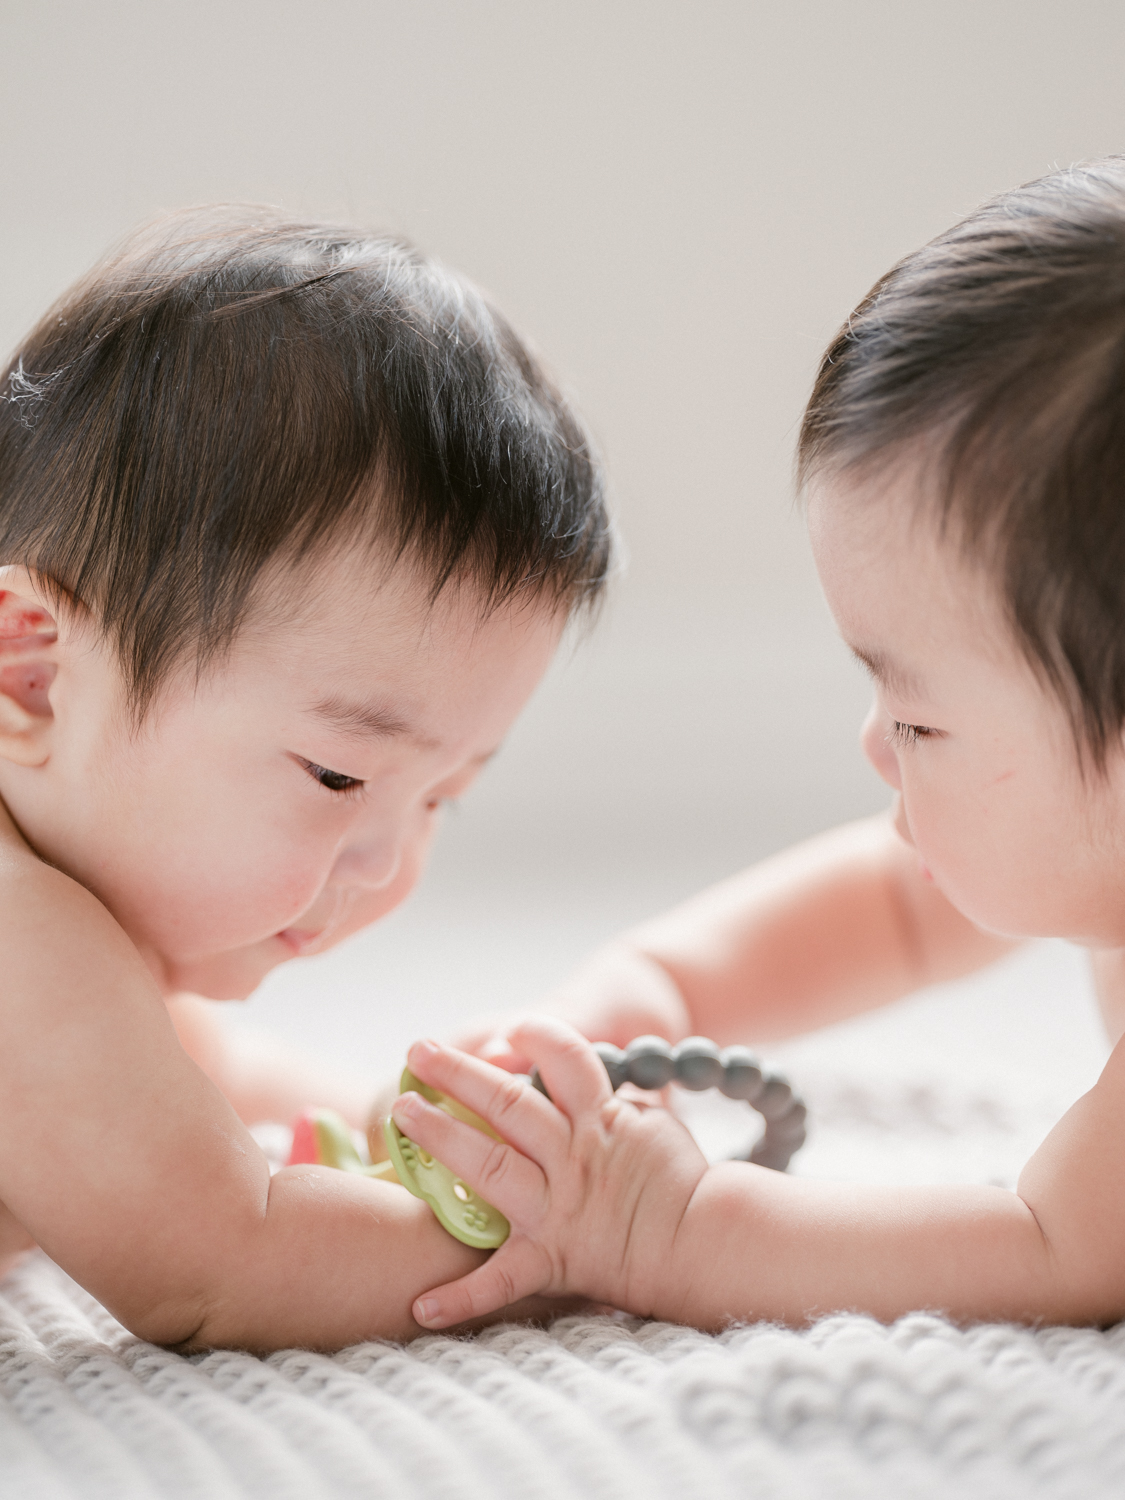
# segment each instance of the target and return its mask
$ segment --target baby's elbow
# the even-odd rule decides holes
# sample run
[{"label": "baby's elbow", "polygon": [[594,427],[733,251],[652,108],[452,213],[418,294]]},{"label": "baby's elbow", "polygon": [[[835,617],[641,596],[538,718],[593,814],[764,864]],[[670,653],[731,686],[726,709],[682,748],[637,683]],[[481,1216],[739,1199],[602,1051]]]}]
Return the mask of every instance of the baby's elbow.
[{"label": "baby's elbow", "polygon": [[237,1331],[240,1284],[234,1268],[224,1256],[217,1264],[175,1268],[168,1265],[163,1276],[135,1277],[133,1285],[115,1288],[111,1294],[103,1287],[95,1290],[107,1308],[132,1335],[147,1342],[186,1353],[218,1347],[240,1347]]},{"label": "baby's elbow", "polygon": [[160,1303],[134,1309],[113,1309],[116,1317],[135,1337],[182,1354],[192,1354],[217,1349],[234,1349],[256,1354],[270,1353],[275,1346],[267,1339],[256,1337],[238,1307],[220,1299],[211,1300],[201,1297],[194,1299],[169,1299]]},{"label": "baby's elbow", "polygon": [[1112,1253],[1113,1235],[1101,1234],[1090,1223],[1074,1222],[1078,1215],[1059,1210],[1050,1193],[1040,1194],[1029,1190],[1035,1182],[1034,1170],[1024,1169],[1017,1191],[1027,1215],[1031,1254],[1024,1262],[1023,1275],[1012,1278],[1015,1285],[1027,1285],[1026,1305],[1015,1309],[1017,1320],[1037,1325],[1049,1324],[1082,1327],[1109,1327],[1125,1319],[1125,1275],[1118,1256]]},{"label": "baby's elbow", "polygon": [[203,1296],[189,1297],[170,1295],[155,1302],[149,1300],[131,1306],[128,1299],[107,1305],[119,1322],[134,1336],[147,1342],[186,1352],[190,1349],[215,1346],[211,1343],[197,1344],[199,1332],[214,1318],[212,1312]]}]

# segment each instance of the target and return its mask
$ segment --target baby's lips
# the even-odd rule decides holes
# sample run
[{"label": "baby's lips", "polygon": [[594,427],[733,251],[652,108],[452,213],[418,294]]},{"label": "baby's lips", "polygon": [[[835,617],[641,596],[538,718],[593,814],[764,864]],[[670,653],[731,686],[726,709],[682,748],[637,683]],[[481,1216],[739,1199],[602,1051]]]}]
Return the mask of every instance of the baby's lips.
[{"label": "baby's lips", "polygon": [[323,934],[319,932],[308,931],[296,928],[286,928],[275,935],[298,957],[306,953],[315,946]]},{"label": "baby's lips", "polygon": [[314,925],[309,927],[293,924],[275,934],[297,956],[309,954],[329,945],[339,931],[349,904],[348,894],[338,889],[330,892],[330,905],[322,898],[318,898],[315,907],[304,913],[305,919],[311,919]]}]

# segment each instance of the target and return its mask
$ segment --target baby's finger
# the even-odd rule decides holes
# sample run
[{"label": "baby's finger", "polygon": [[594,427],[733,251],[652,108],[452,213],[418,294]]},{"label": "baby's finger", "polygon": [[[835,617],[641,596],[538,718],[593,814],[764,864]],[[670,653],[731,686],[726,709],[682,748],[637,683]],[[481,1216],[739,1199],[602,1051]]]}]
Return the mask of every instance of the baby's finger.
[{"label": "baby's finger", "polygon": [[502,1141],[498,1141],[430,1104],[418,1093],[410,1092],[396,1100],[391,1117],[406,1136],[452,1171],[509,1219],[525,1223],[542,1204],[545,1190],[545,1176],[536,1163]]},{"label": "baby's finger", "polygon": [[530,1065],[527,1059],[513,1049],[507,1037],[497,1035],[474,1051],[474,1055],[507,1072],[525,1074],[530,1071]]},{"label": "baby's finger", "polygon": [[569,1117],[597,1108],[611,1097],[613,1092],[605,1067],[592,1046],[581,1034],[566,1022],[551,1017],[530,1017],[514,1026],[509,1037],[514,1050],[526,1053],[537,1067],[553,1103]]},{"label": "baby's finger", "polygon": [[408,1066],[422,1082],[445,1093],[479,1115],[499,1134],[526,1155],[541,1163],[552,1149],[566,1142],[559,1132],[566,1127],[558,1112],[527,1081],[481,1060],[430,1041],[421,1041],[413,1045],[408,1052]]},{"label": "baby's finger", "polygon": [[544,1254],[528,1239],[522,1237],[511,1241],[494,1253],[486,1263],[459,1280],[435,1288],[415,1300],[411,1314],[421,1326],[432,1329],[449,1327],[505,1308],[545,1288],[550,1266]]},{"label": "baby's finger", "polygon": [[507,1034],[514,1018],[510,1015],[486,1018],[470,1031],[462,1032],[447,1039],[447,1045],[457,1050],[482,1059],[511,1072],[527,1073],[530,1069],[530,1063],[512,1051]]}]

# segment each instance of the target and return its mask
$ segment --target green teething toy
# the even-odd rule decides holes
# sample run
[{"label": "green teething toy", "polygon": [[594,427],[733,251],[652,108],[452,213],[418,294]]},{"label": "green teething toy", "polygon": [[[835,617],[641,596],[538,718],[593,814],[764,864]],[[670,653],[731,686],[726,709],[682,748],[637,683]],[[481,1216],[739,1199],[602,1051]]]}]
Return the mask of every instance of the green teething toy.
[{"label": "green teething toy", "polygon": [[[490,1250],[498,1248],[508,1238],[510,1226],[506,1218],[477,1195],[470,1187],[401,1132],[389,1116],[384,1123],[384,1136],[399,1182],[416,1196],[427,1202],[442,1226],[457,1239],[474,1248]],[[455,1100],[424,1084],[405,1068],[400,1081],[400,1092],[415,1092],[451,1116],[468,1124],[495,1139],[501,1139],[481,1118]]]}]

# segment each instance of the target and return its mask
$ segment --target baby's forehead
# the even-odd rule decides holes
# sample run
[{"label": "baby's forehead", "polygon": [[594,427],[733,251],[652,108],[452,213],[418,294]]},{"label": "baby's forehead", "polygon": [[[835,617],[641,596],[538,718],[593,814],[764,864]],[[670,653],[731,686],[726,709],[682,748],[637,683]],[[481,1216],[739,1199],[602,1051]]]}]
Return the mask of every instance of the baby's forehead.
[{"label": "baby's forehead", "polygon": [[380,656],[423,656],[485,649],[488,640],[513,630],[552,621],[563,628],[569,611],[551,596],[529,593],[494,600],[472,577],[435,578],[421,563],[408,557],[389,558],[378,546],[343,544],[318,556],[302,558],[270,570],[256,590],[241,633],[250,649],[266,653],[307,649],[323,652],[325,657],[364,660],[374,651]]},{"label": "baby's forehead", "polygon": [[852,481],[820,484],[808,499],[810,538],[825,595],[845,642],[878,681],[903,689],[917,687],[918,661],[954,649],[977,650],[1008,662],[1018,655],[997,569],[985,548],[975,552],[941,523],[941,515],[924,489],[915,488],[908,473],[868,486]]},{"label": "baby's forehead", "polygon": [[390,567],[357,551],[347,556],[308,560],[273,577],[256,601],[227,659],[229,670],[260,692],[272,685],[289,700],[316,711],[325,723],[341,729],[349,724],[374,734],[425,738],[435,703],[458,695],[461,683],[471,677],[495,679],[524,672],[531,657],[549,659],[566,624],[567,611],[540,596],[490,601],[474,583],[451,581],[438,590],[420,567],[402,562]]}]

